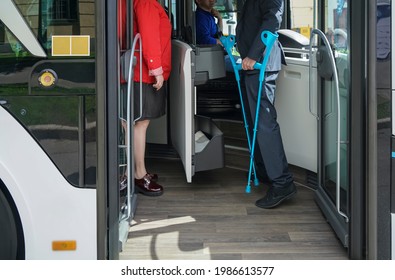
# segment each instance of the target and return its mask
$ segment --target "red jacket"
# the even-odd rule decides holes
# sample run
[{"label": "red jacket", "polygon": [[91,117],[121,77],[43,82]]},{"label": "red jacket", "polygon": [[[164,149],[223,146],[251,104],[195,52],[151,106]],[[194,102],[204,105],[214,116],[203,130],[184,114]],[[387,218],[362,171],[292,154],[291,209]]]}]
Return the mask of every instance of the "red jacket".
[{"label": "red jacket", "polygon": [[[161,5],[155,0],[134,0],[134,12],[133,35],[140,33],[142,41],[143,52],[142,75],[142,82],[151,84],[156,82],[155,75],[163,74],[165,81],[169,78],[171,67],[171,24],[169,18]],[[140,82],[139,52],[138,51],[135,54],[137,61],[134,73],[134,81]],[[139,50],[139,42],[136,46],[136,50]]]}]

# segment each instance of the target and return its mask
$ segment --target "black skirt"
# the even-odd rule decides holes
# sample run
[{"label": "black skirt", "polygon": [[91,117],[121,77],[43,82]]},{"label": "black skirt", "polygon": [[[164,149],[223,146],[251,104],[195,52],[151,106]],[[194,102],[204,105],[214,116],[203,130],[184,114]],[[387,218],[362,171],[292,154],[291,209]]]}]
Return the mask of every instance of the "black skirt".
[{"label": "black skirt", "polygon": [[138,120],[142,120],[153,119],[158,118],[162,116],[166,113],[166,99],[167,93],[166,89],[167,85],[165,82],[159,91],[155,89],[152,84],[148,84],[142,83],[142,105],[140,108],[140,84],[135,82],[134,85],[134,119],[138,121]]},{"label": "black skirt", "polygon": [[[141,120],[154,119],[163,116],[166,112],[167,88],[167,84],[166,81],[158,92],[153,86],[153,84],[142,83],[142,103],[140,108],[140,85],[137,81],[133,83],[134,111],[134,120],[138,121]],[[127,97],[126,90],[127,92],[126,85],[122,91],[121,89],[122,99],[122,111],[121,118],[126,120],[127,116]]]}]

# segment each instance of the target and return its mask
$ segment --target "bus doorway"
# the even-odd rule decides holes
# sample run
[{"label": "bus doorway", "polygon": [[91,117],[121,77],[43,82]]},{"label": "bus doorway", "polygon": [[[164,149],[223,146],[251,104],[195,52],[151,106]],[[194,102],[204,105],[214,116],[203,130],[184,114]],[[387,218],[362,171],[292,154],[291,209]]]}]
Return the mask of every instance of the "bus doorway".
[{"label": "bus doorway", "polygon": [[[339,239],[348,250],[351,258],[364,258],[365,251],[364,228],[367,217],[363,210],[365,206],[364,172],[363,160],[366,155],[362,152],[366,137],[363,132],[366,128],[366,121],[361,117],[365,109],[362,101],[367,93],[364,89],[366,73],[361,65],[368,50],[361,47],[369,38],[362,24],[362,15],[366,8],[363,3],[350,5],[349,1],[327,1],[305,1],[312,9],[313,13],[308,17],[296,16],[304,10],[295,1],[291,1],[289,15],[296,20],[289,22],[288,29],[279,33],[285,35],[293,30],[303,35],[305,39],[303,43],[288,47],[284,42],[287,64],[280,75],[276,104],[279,116],[279,122],[282,129],[286,153],[290,163],[305,168],[318,176],[314,178],[315,200]],[[298,88],[296,95],[294,88]],[[304,133],[298,133],[298,129]]]}]

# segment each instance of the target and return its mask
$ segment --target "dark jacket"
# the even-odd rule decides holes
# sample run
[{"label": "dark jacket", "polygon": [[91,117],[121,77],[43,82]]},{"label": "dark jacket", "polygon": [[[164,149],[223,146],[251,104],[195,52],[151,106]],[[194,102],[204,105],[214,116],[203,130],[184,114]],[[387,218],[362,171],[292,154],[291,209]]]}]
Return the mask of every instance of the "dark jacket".
[{"label": "dark jacket", "polygon": [[[262,31],[267,30],[274,33],[278,31],[281,24],[284,7],[283,0],[246,0],[239,20],[236,29],[236,36],[237,48],[242,58],[248,57],[258,62],[262,62],[265,46],[262,42],[261,37]],[[266,71],[281,71],[281,63],[285,63],[284,55],[281,44],[276,40],[272,49],[266,69]]]}]

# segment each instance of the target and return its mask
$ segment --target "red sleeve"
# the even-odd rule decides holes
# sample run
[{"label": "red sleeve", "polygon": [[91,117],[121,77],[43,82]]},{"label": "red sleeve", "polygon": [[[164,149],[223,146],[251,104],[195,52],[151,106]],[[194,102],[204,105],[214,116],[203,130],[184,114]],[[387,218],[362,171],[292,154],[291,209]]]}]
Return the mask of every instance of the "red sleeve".
[{"label": "red sleeve", "polygon": [[161,57],[160,30],[160,18],[159,13],[158,6],[154,5],[151,1],[145,1],[135,6],[135,14],[138,25],[138,31],[141,35],[143,51],[143,58],[150,71],[160,68],[162,66]]}]

